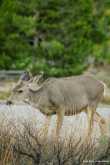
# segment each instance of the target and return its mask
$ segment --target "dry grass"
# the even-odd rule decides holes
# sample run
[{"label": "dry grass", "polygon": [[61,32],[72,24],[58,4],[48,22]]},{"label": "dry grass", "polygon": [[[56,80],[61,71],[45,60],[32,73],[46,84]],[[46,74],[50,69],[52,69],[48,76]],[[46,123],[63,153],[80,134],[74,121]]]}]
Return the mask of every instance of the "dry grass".
[{"label": "dry grass", "polygon": [[82,144],[81,145],[81,140],[80,138],[76,140],[75,136],[72,134],[67,140],[66,136],[63,140],[61,138],[57,143],[54,139],[48,138],[46,136],[43,132],[43,130],[40,131],[36,128],[35,128],[33,124],[25,121],[23,125],[22,129],[16,129],[17,126],[12,122],[8,122],[3,119],[0,123],[0,165],[75,165],[90,164],[86,162],[89,160],[93,160],[97,161],[97,162],[93,164],[98,164],[98,160],[108,160],[108,155],[110,152],[110,141],[108,141],[106,149],[100,154],[99,155],[100,148],[101,150],[100,145],[96,146],[94,140],[86,145]]}]

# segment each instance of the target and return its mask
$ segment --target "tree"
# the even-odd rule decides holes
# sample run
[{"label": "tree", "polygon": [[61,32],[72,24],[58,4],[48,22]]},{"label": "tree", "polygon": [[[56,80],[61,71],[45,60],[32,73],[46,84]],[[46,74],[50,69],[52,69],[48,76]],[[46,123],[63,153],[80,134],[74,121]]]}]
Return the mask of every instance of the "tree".
[{"label": "tree", "polygon": [[[82,1],[82,0],[74,1],[76,0],[59,0],[30,0],[7,0],[1,1],[0,10],[0,51],[1,55],[0,66],[1,69],[28,69],[33,71],[37,73],[43,70],[47,76],[59,76],[77,74],[81,73],[87,66],[86,59],[87,61],[88,56],[93,55],[97,60],[103,56],[101,54],[99,50],[99,55],[94,53],[97,47],[97,42],[102,44],[106,41],[105,33],[107,32],[103,32],[103,22],[101,18],[106,16],[102,16],[100,17],[93,11],[97,11],[96,7],[98,2],[89,0]],[[98,3],[102,5],[102,1]]]}]

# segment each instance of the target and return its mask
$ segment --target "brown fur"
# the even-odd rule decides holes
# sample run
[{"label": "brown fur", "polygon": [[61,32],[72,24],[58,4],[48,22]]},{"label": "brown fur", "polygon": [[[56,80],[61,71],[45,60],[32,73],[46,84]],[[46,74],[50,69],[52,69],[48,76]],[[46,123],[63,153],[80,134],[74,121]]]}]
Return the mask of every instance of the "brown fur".
[{"label": "brown fur", "polygon": [[[75,76],[64,78],[51,78],[45,81],[41,86],[36,85],[33,87],[37,89],[32,89],[33,83],[29,84],[28,82],[26,85],[21,85],[20,89],[17,88],[16,93],[19,89],[23,91],[23,94],[19,94],[21,99],[28,102],[36,108],[37,108],[44,114],[48,116],[55,114],[57,115],[57,123],[56,136],[58,137],[62,124],[64,116],[65,115],[69,116],[70,115],[74,115],[82,112],[82,111],[86,112],[88,119],[88,128],[87,137],[89,137],[90,136],[92,131],[93,125],[94,116],[97,116],[96,119],[97,122],[102,125],[104,120],[96,111],[97,106],[103,97],[104,91],[104,86],[101,82],[90,76],[86,76],[82,75],[83,76]],[[102,133],[102,127],[100,126]]]}]

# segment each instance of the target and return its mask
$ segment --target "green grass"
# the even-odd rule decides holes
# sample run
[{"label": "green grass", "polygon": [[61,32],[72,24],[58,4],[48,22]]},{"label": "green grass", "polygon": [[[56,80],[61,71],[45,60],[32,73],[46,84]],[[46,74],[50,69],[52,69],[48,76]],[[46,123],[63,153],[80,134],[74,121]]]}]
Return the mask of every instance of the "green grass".
[{"label": "green grass", "polygon": [[9,91],[5,92],[0,92],[0,100],[5,100],[9,97],[10,93]]}]

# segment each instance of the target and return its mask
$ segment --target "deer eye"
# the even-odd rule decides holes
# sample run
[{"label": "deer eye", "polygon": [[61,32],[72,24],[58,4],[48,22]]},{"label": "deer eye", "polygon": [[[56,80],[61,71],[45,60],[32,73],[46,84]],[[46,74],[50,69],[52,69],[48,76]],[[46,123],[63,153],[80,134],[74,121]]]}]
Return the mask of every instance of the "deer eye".
[{"label": "deer eye", "polygon": [[24,91],[20,89],[21,90],[16,91],[19,93],[22,93]]}]

